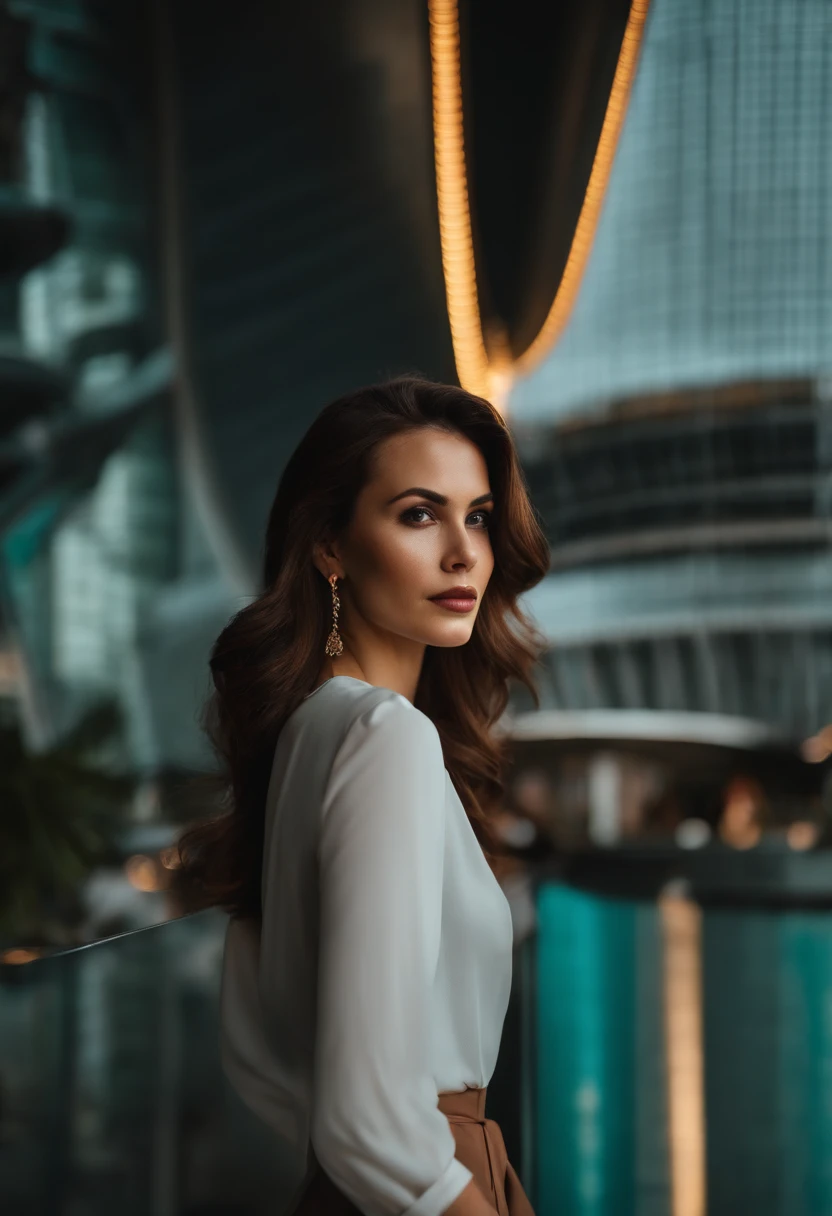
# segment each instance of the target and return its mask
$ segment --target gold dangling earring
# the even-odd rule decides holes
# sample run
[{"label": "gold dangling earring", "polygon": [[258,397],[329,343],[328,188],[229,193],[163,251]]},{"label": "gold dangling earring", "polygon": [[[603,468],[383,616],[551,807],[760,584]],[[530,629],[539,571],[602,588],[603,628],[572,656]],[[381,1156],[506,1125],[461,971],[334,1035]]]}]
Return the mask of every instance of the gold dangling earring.
[{"label": "gold dangling earring", "polygon": [[342,655],[344,648],[343,641],[338,632],[338,616],[340,601],[336,591],[337,575],[333,574],[328,579],[332,588],[333,606],[333,621],[332,628],[326,643],[325,652],[328,657],[336,657]]}]

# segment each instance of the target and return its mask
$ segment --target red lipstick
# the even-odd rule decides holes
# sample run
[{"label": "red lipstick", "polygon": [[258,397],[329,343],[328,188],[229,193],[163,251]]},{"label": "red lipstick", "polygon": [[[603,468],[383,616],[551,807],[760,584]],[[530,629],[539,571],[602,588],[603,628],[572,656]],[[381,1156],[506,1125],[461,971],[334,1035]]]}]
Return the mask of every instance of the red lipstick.
[{"label": "red lipstick", "polygon": [[468,586],[455,586],[434,596],[430,597],[431,601],[446,609],[457,612],[469,612],[475,604],[477,599],[477,593],[475,588]]}]

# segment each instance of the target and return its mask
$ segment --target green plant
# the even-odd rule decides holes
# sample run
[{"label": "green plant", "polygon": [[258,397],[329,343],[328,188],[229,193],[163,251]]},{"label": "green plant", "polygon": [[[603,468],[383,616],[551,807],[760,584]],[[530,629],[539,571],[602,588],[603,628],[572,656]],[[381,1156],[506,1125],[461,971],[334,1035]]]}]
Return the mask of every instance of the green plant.
[{"label": "green plant", "polygon": [[117,855],[117,840],[129,809],[134,778],[106,770],[101,757],[120,728],[120,714],[116,704],[107,701],[93,708],[54,748],[38,754],[27,751],[18,723],[0,725],[0,939],[12,945],[25,939],[30,945],[65,939],[82,912],[78,889],[94,867]]}]

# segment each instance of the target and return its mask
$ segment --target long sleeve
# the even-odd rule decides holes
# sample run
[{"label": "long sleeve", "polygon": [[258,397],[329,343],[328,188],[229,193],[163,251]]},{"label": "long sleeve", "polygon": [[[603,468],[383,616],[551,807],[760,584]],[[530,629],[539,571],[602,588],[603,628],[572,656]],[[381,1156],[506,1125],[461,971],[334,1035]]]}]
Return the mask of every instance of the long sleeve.
[{"label": "long sleeve", "polygon": [[455,1157],[455,1141],[446,1117],[438,1108],[437,1088],[429,1067],[430,993],[440,952],[445,812],[445,770],[440,740],[433,723],[399,694],[392,694],[356,717],[335,756],[322,811],[318,852],[320,904],[317,1020],[310,1137],[316,1156],[335,1184],[367,1216],[440,1216],[471,1180],[472,1173]]}]

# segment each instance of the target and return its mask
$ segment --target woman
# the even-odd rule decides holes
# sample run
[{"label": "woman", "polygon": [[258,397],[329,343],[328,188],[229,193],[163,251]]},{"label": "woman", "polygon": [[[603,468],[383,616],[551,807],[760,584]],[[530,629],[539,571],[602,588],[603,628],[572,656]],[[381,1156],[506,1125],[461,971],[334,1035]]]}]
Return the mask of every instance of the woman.
[{"label": "woman", "polygon": [[202,903],[223,906],[231,915],[225,945],[221,1001],[223,1066],[244,1100],[294,1148],[303,1180],[285,1209],[294,1216],[441,1216],[534,1216],[494,1121],[484,1119],[486,1086],[495,1066],[511,983],[512,929],[510,908],[492,869],[498,847],[489,812],[501,795],[505,753],[490,729],[506,707],[510,677],[537,693],[530,675],[543,641],[515,602],[548,568],[548,546],[531,504],[507,426],[489,403],[458,388],[406,377],[357,391],[322,410],[283,471],[266,530],[263,592],[228,623],[211,652],[215,690],[205,722],[228,778],[229,814],[191,827],[178,843],[183,873],[199,884]]}]

